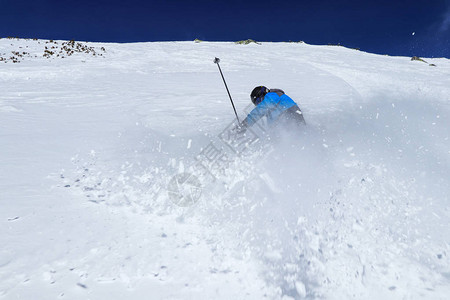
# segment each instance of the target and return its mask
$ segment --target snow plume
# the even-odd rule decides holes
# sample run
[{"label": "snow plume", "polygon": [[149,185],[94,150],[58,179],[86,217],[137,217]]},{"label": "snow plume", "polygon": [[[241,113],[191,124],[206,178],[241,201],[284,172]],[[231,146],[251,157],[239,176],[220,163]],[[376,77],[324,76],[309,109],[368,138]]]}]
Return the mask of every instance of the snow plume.
[{"label": "snow plume", "polygon": [[[371,105],[346,111],[336,120],[334,114],[320,116],[322,127],[313,123],[301,132],[282,136],[268,144],[261,145],[244,159],[238,158],[226,192],[213,195],[207,200],[214,204],[204,211],[211,223],[238,237],[235,244],[237,255],[249,255],[258,260],[267,283],[279,292],[278,297],[344,299],[356,294],[360,299],[372,296],[387,297],[395,290],[403,295],[420,293],[429,283],[420,279],[421,274],[432,274],[434,268],[439,268],[438,255],[446,251],[445,238],[430,237],[423,240],[419,231],[413,232],[412,228],[433,232],[433,213],[445,215],[434,211],[433,206],[445,205],[449,188],[446,177],[446,166],[449,162],[441,141],[446,137],[446,125],[438,122],[430,133],[420,130],[434,120],[443,107],[416,100],[411,102],[400,101],[390,102],[380,97]],[[433,261],[417,270],[411,265],[430,256],[434,257]],[[383,278],[379,284],[387,286],[385,290],[365,285],[376,278]],[[427,150],[419,141],[431,139],[436,148]],[[396,280],[396,276],[409,279],[415,286]],[[392,241],[401,240],[405,247],[400,246]]]}]

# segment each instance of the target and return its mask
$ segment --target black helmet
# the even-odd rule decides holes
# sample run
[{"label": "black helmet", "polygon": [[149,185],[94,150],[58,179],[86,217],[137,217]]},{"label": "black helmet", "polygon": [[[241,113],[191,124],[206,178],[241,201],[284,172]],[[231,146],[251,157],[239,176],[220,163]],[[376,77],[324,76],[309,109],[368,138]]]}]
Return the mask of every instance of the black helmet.
[{"label": "black helmet", "polygon": [[250,95],[252,103],[256,106],[257,105],[262,101],[264,97],[269,91],[265,86],[258,86],[254,88]]}]

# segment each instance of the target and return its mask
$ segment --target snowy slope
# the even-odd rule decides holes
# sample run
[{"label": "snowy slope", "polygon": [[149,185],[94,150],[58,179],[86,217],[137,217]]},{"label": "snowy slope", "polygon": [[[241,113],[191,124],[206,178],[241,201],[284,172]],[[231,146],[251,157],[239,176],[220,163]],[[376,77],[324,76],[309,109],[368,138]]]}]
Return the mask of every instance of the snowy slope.
[{"label": "snowy slope", "polygon": [[[18,63],[0,61],[0,245],[0,299],[265,299],[351,299],[447,299],[450,294],[450,140],[450,61],[446,59],[424,59],[436,67],[405,57],[380,56],[339,47],[281,43],[252,44],[175,42],[123,44],[87,43],[104,56],[78,52],[68,57],[42,58],[45,41],[0,39],[0,56],[24,48],[30,53]],[[249,93],[257,84],[280,88],[298,102],[309,125],[293,144],[282,139],[269,145],[261,139],[236,155],[222,139],[234,116],[218,70],[212,61],[218,56],[241,118],[249,110]],[[171,178],[184,172],[195,174],[201,183],[201,199],[182,207],[176,204]],[[198,161],[212,145],[227,157],[227,163],[218,165],[217,180],[198,174]]]}]

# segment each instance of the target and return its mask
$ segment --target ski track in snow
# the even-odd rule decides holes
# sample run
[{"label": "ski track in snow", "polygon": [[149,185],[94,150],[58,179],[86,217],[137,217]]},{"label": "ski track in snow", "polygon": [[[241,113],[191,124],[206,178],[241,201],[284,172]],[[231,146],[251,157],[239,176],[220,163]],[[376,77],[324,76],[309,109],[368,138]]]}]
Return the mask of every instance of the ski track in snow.
[{"label": "ski track in snow", "polygon": [[[105,57],[92,57],[79,54],[63,59],[29,58],[18,64],[1,63],[0,78],[2,93],[0,100],[0,201],[1,205],[0,298],[67,299],[91,298],[96,299],[191,299],[195,298],[244,299],[446,299],[450,293],[449,232],[450,153],[449,128],[450,62],[446,59],[427,59],[434,67],[402,57],[379,56],[340,47],[279,43],[246,46],[223,43],[166,42],[162,43],[109,44],[88,43],[106,49]],[[269,143],[255,127],[260,139],[237,155],[228,149],[221,138],[233,118],[232,110],[216,66],[211,61],[220,56],[223,71],[241,117],[248,108],[248,94],[254,86],[262,84],[283,89],[300,104],[309,127],[295,136],[281,136]],[[175,174],[190,172],[201,180],[202,195],[198,202],[186,207],[177,206],[167,188]],[[227,158],[216,174],[216,181],[199,173],[196,158],[210,145],[218,146]],[[22,46],[38,53],[41,46],[32,41],[1,39],[0,54]]]}]

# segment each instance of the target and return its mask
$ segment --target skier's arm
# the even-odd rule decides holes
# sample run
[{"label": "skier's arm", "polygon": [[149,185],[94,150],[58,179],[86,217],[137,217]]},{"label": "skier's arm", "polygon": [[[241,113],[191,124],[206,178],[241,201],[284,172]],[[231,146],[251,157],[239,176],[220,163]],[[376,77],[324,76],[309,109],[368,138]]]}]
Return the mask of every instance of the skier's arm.
[{"label": "skier's arm", "polygon": [[268,101],[263,101],[254,108],[248,115],[241,124],[241,126],[246,127],[252,126],[254,124],[260,119],[266,115],[270,112],[271,106]]}]

